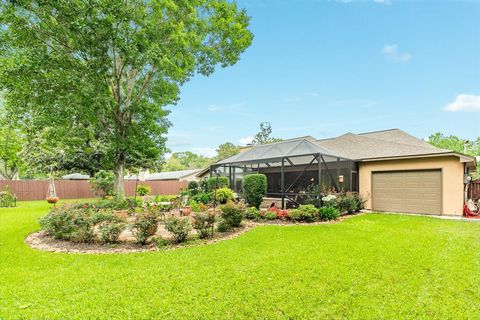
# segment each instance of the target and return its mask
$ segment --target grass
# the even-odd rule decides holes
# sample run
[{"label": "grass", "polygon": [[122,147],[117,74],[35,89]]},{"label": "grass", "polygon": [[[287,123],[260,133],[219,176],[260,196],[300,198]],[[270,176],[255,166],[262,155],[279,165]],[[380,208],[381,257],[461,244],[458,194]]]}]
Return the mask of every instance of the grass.
[{"label": "grass", "polygon": [[212,245],[181,249],[172,251],[116,255],[79,255],[42,252],[30,249],[23,242],[26,235],[38,229],[37,219],[47,212],[48,205],[43,202],[21,202],[16,209],[0,209],[0,319],[240,319],[244,318],[283,319],[479,319],[480,313],[480,224],[412,216],[369,214],[351,218],[339,224],[289,227],[269,226],[259,227],[237,238]]}]

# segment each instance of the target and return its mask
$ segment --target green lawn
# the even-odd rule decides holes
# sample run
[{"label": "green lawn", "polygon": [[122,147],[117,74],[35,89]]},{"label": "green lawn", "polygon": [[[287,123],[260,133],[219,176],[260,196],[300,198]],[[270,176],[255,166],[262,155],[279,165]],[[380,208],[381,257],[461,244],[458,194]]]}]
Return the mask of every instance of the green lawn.
[{"label": "green lawn", "polygon": [[0,209],[0,319],[239,319],[243,318],[272,319],[381,319],[480,319],[480,224],[412,216],[369,214],[352,218],[341,223],[330,225],[283,227],[269,226],[259,227],[237,238],[212,245],[160,252],[114,255],[86,255],[60,254],[34,251],[22,242],[27,234],[38,229],[37,218],[46,213],[48,206],[45,202],[22,202],[17,209]]}]

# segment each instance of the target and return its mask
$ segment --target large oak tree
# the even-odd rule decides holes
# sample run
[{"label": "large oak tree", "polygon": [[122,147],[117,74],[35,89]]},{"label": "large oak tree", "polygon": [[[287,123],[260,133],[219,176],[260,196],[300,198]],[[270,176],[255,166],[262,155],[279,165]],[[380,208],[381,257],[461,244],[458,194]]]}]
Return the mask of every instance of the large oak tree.
[{"label": "large oak tree", "polygon": [[148,167],[165,153],[165,134],[170,124],[166,117],[168,113],[163,107],[178,102],[180,86],[196,74],[210,75],[217,65],[225,67],[235,64],[244,50],[250,45],[253,37],[248,29],[249,19],[245,11],[239,9],[235,3],[224,0],[24,0],[10,1],[0,0],[0,89],[4,89],[8,107],[20,123],[43,132],[47,127],[52,138],[58,142],[84,128],[100,137],[106,148],[103,163],[115,171],[115,193],[122,198],[124,194],[123,178],[125,169],[131,167]]}]

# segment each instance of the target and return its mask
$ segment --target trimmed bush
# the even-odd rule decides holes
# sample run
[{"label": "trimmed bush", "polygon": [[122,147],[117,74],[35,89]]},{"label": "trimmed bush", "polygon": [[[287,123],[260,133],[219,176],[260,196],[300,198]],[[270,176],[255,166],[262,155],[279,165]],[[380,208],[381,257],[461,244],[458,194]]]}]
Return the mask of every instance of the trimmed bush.
[{"label": "trimmed bush", "polygon": [[259,220],[260,218],[260,213],[258,209],[254,207],[248,207],[245,211],[245,218],[251,220]]},{"label": "trimmed bush", "polygon": [[146,196],[150,194],[151,192],[151,187],[147,185],[138,185],[136,191],[139,196]]},{"label": "trimmed bush", "polygon": [[177,243],[185,242],[187,240],[189,232],[190,232],[192,228],[188,218],[186,218],[172,217],[166,221],[165,226],[166,230],[172,234],[174,238]]},{"label": "trimmed bush", "polygon": [[217,177],[211,177],[206,180],[207,191],[212,191],[216,189],[224,188],[228,188],[230,186],[230,182],[229,177],[224,176],[221,176]]},{"label": "trimmed bush", "polygon": [[[241,208],[237,206],[232,203],[230,203],[221,207],[220,224],[224,224],[225,229],[224,231],[230,230],[232,228],[240,226],[241,223],[243,218],[243,212]],[[221,231],[220,229],[219,227],[219,231]]]},{"label": "trimmed bush", "polygon": [[357,209],[357,204],[353,196],[348,194],[345,195],[340,197],[337,201],[337,208],[340,213],[345,213],[343,212],[351,213],[355,212]]},{"label": "trimmed bush", "polygon": [[193,228],[197,231],[199,238],[203,239],[213,235],[213,228],[215,221],[215,214],[206,212],[207,213],[197,213],[193,215]]},{"label": "trimmed bush", "polygon": [[311,222],[315,220],[318,216],[318,209],[313,205],[301,205],[296,209],[292,209],[289,214],[289,218],[292,220],[297,221]]},{"label": "trimmed bush", "polygon": [[244,176],[242,184],[243,186],[243,191],[246,201],[249,205],[254,207],[259,208],[263,200],[263,198],[267,190],[267,179],[265,175],[261,174],[252,174]]},{"label": "trimmed bush", "polygon": [[226,204],[229,201],[233,201],[234,199],[234,194],[232,190],[228,188],[219,188],[221,189],[214,190],[211,195],[213,199],[222,204]]},{"label": "trimmed bush", "polygon": [[333,207],[321,207],[319,210],[318,215],[319,219],[323,221],[333,220],[339,217],[339,210]]}]

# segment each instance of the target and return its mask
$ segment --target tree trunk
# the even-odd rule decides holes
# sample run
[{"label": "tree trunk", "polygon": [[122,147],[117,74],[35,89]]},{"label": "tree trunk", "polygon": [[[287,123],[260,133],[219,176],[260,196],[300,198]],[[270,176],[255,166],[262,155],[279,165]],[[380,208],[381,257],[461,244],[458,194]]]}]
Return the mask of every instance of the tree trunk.
[{"label": "tree trunk", "polygon": [[125,161],[123,158],[124,157],[120,157],[116,164],[114,175],[114,190],[115,196],[117,200],[123,200],[125,197],[124,177]]}]

